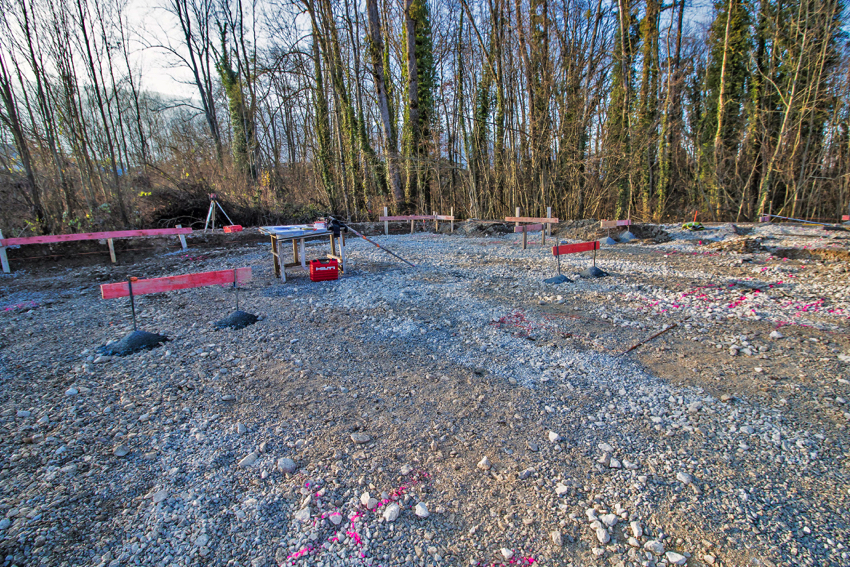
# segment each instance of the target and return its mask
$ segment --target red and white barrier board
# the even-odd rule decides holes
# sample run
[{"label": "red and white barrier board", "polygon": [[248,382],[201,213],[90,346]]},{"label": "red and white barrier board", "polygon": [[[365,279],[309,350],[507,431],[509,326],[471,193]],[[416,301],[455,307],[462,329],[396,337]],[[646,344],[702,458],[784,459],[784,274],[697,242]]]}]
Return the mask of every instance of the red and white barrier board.
[{"label": "red and white barrier board", "polygon": [[[137,280],[132,283],[133,296],[215,285],[225,285],[250,281],[252,277],[250,266],[231,270],[227,270],[187,274],[160,278]],[[129,286],[128,281],[101,285],[102,299],[111,299],[129,296]]]},{"label": "red and white barrier board", "polygon": [[183,228],[178,225],[176,228],[160,229],[146,229],[136,230],[52,235],[12,238],[3,239],[0,231],[0,260],[4,272],[9,274],[10,268],[6,254],[6,247],[13,246],[43,244],[50,244],[75,241],[92,240],[107,240],[110,256],[113,263],[117,262],[113,243],[113,239],[158,236],[178,236],[183,250],[187,248],[186,240],[184,235],[192,233],[192,228]]},{"label": "red and white barrier board", "polygon": [[192,228],[171,228],[169,229],[150,229],[123,231],[118,231],[53,235],[13,238],[9,238],[0,240],[0,246],[5,247],[19,245],[46,244],[73,241],[139,237],[152,236],[166,236],[187,234],[192,233]]},{"label": "red and white barrier board", "polygon": [[600,249],[600,241],[593,241],[591,242],[587,242],[565,245],[556,246],[552,248],[553,254],[555,256],[598,250]]},{"label": "red and white barrier board", "polygon": [[542,224],[532,224],[528,225],[520,225],[513,228],[515,233],[527,232],[531,232],[542,231],[545,225]]}]

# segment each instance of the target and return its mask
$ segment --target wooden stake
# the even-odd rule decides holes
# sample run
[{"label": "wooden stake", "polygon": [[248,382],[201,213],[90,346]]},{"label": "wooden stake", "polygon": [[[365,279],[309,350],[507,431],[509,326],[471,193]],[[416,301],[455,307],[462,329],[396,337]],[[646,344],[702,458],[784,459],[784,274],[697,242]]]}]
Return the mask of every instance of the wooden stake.
[{"label": "wooden stake", "polygon": [[[2,269],[4,273],[10,273],[10,267],[9,262],[7,257],[6,248],[5,246],[0,246],[0,264],[2,264]],[[2,231],[0,231],[0,241],[3,237]]]},{"label": "wooden stake", "polygon": [[[178,237],[180,241],[183,251],[187,250],[187,244],[184,234],[179,234]],[[182,228],[182,225],[177,224],[179,225],[176,225],[176,228]]]},{"label": "wooden stake", "polygon": [[411,220],[411,235],[415,234],[414,233],[414,220]]},{"label": "wooden stake", "polygon": [[527,247],[527,232],[528,231],[524,230],[522,232],[522,243],[523,249],[524,251]]},{"label": "wooden stake", "polygon": [[454,211],[453,206],[450,210],[450,215],[452,218],[452,220],[450,222],[451,229],[451,233],[453,233],[454,227]]},{"label": "wooden stake", "polygon": [[[384,222],[385,226],[385,235],[388,235],[388,221],[385,220]],[[384,207],[384,216],[387,217],[388,215],[388,208],[386,207]]]},{"label": "wooden stake", "polygon": [[439,232],[439,221],[437,218],[437,211],[435,211],[433,212],[435,223],[435,232]]},{"label": "wooden stake", "polygon": [[113,264],[117,263],[116,255],[115,252],[114,248],[113,239],[109,238],[107,241],[110,255],[111,261]]}]

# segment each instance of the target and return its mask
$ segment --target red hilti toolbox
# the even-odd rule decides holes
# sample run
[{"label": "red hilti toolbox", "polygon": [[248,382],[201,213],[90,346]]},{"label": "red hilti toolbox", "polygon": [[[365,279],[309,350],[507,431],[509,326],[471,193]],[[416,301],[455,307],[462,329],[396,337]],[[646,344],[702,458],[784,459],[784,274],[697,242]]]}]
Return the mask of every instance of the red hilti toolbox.
[{"label": "red hilti toolbox", "polygon": [[226,233],[230,233],[239,232],[243,230],[243,227],[240,225],[227,225],[229,226],[224,226],[223,231]]},{"label": "red hilti toolbox", "polygon": [[338,262],[336,259],[318,259],[309,261],[310,269],[310,279],[315,282],[322,281],[337,280],[339,275]]}]

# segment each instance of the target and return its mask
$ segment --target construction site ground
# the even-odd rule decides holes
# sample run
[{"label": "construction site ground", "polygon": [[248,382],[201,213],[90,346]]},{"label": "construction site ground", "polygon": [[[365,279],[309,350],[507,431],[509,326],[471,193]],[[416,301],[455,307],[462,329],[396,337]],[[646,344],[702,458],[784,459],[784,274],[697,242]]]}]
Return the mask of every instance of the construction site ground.
[{"label": "construction site ground", "polygon": [[[850,351],[849,232],[787,225],[715,226],[694,234],[673,226],[635,228],[636,240],[601,247],[595,262],[608,276],[591,280],[576,275],[592,263],[592,253],[562,257],[561,271],[574,281],[553,286],[542,281],[557,274],[551,243],[607,236],[585,222],[566,224],[544,246],[535,232],[526,251],[510,226],[480,223],[415,227],[394,224],[394,234],[369,237],[417,265],[412,269],[361,239],[347,238],[348,271],[337,281],[313,283],[306,272],[290,267],[286,284],[274,279],[270,245],[254,233],[189,237],[189,251],[161,247],[108,264],[108,255],[63,258],[71,249],[58,249],[38,260],[12,258],[14,273],[0,277],[0,565],[460,566],[849,565],[850,541]],[[242,330],[217,330],[212,324],[236,310],[232,288],[209,287],[135,297],[139,328],[171,338],[158,348],[122,357],[100,356],[97,349],[133,330],[128,300],[100,300],[100,283],[242,267],[253,268],[253,280],[239,291],[239,308],[261,318]],[[327,242],[308,244],[311,259],[328,253]]]}]

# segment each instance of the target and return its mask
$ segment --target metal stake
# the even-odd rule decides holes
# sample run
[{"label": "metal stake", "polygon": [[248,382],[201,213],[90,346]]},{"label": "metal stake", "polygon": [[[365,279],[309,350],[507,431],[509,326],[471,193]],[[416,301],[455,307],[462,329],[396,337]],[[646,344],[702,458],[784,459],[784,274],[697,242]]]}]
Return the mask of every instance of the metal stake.
[{"label": "metal stake", "polygon": [[128,284],[129,296],[131,308],[133,323],[134,332],[137,331],[137,324],[135,311],[133,291],[132,284],[133,279],[132,277],[128,279]]}]

